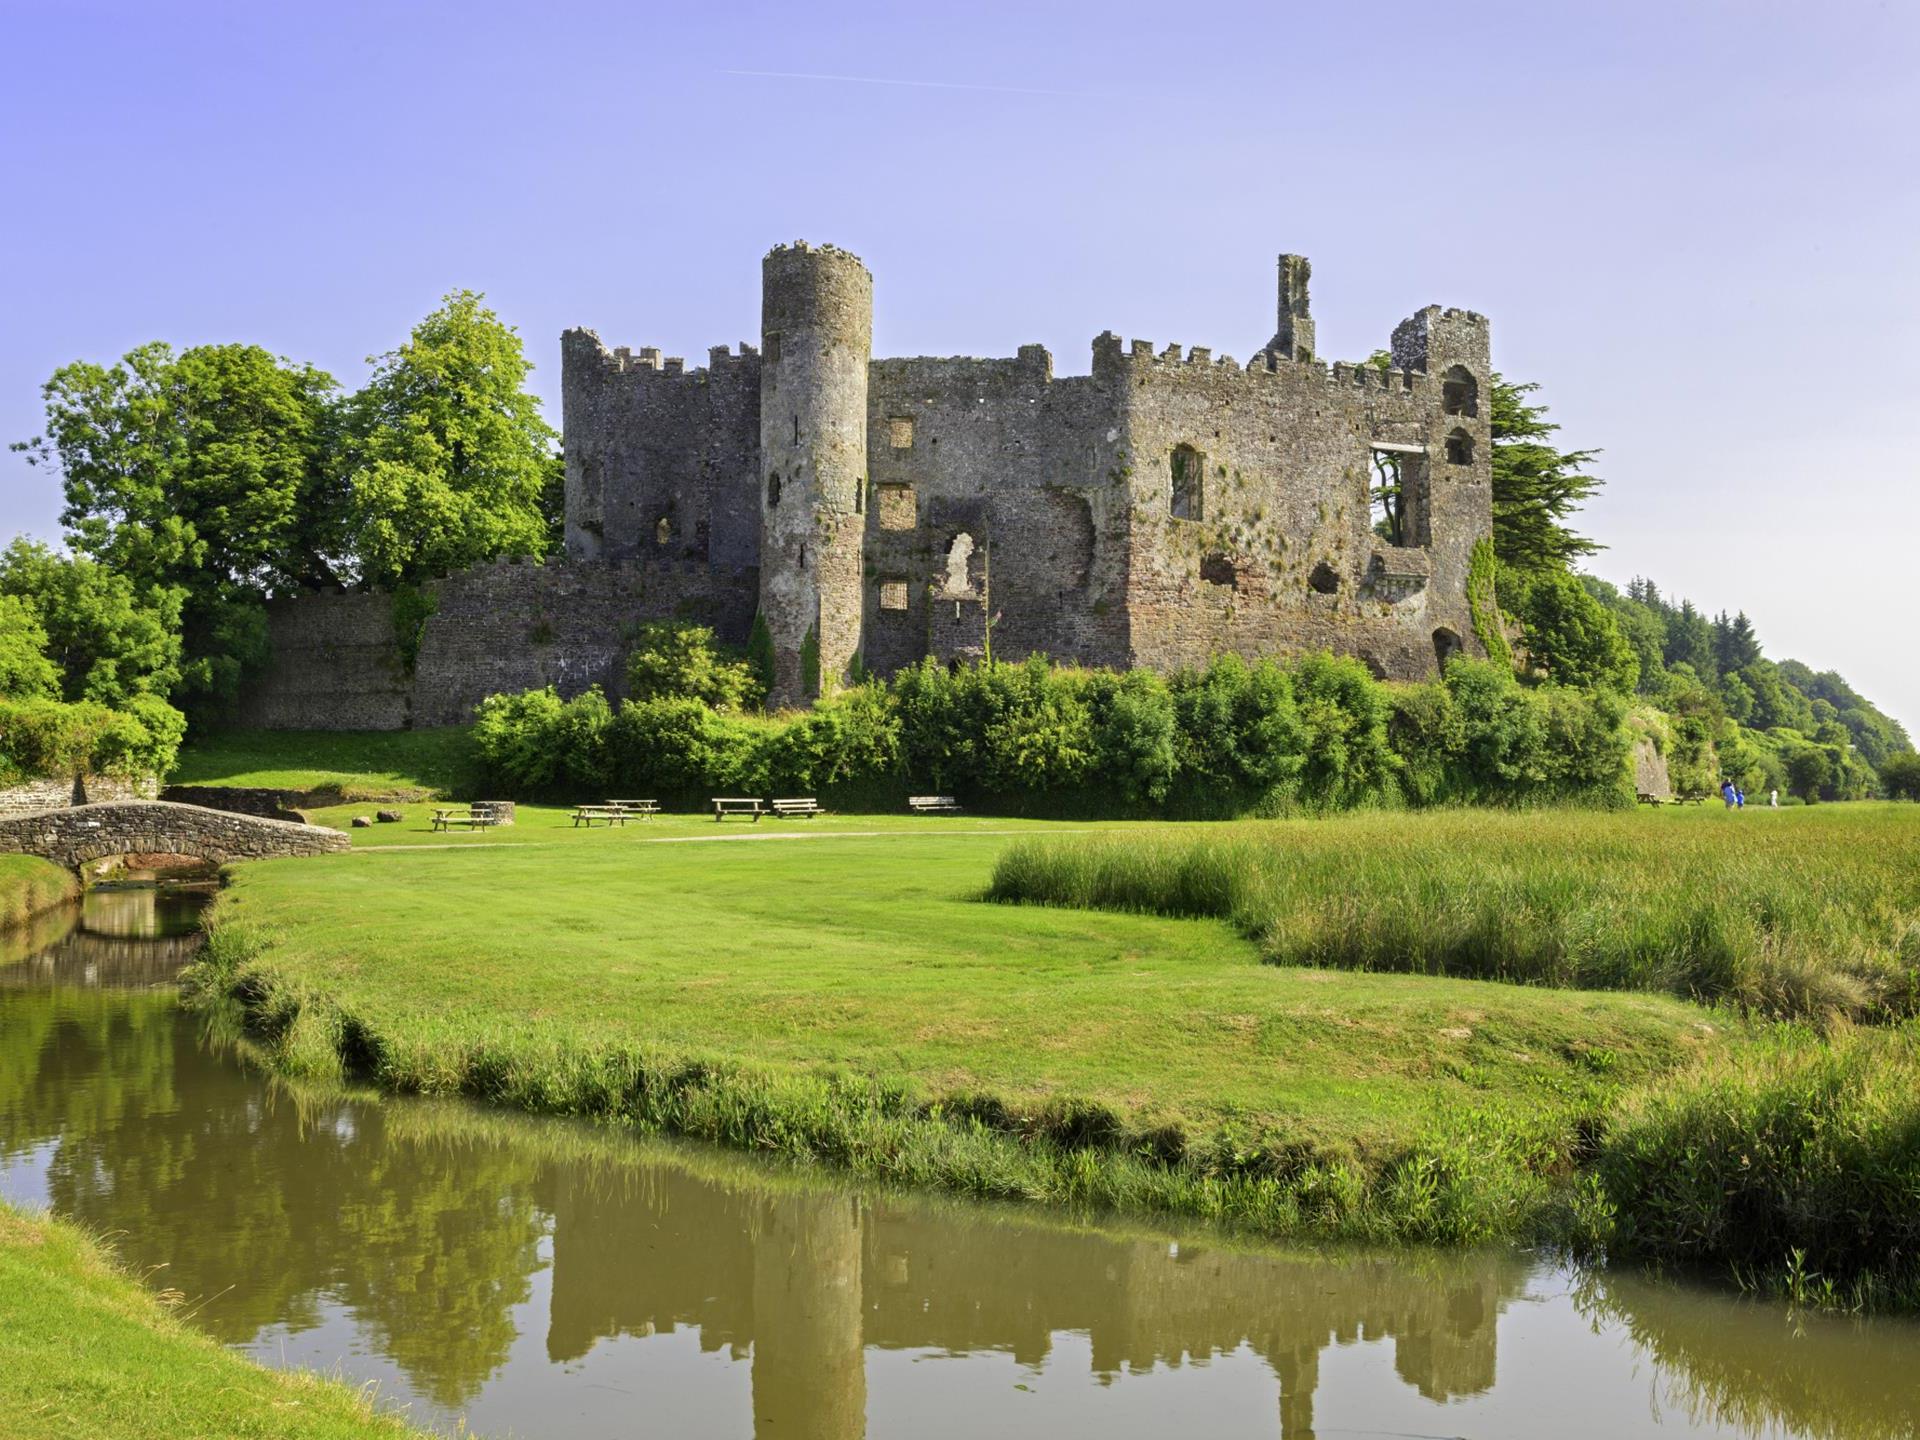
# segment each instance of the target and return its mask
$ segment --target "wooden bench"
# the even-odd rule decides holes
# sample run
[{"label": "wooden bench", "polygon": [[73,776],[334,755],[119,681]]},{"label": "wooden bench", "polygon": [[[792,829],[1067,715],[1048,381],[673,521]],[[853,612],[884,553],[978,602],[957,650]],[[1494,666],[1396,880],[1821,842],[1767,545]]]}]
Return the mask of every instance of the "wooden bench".
[{"label": "wooden bench", "polygon": [[911,811],[918,813],[960,813],[963,808],[954,797],[930,795],[909,797],[907,802]]},{"label": "wooden bench", "polygon": [[713,797],[711,801],[713,808],[715,821],[720,822],[728,814],[748,814],[756,824],[766,808],[759,798],[734,797]]},{"label": "wooden bench", "polygon": [[620,809],[630,816],[636,816],[643,819],[650,818],[660,812],[658,800],[650,799],[621,800],[615,799],[605,802],[608,807]]},{"label": "wooden bench", "polygon": [[815,816],[822,813],[816,799],[810,797],[800,798],[775,799],[770,802],[770,809],[776,818],[803,818]]},{"label": "wooden bench", "polygon": [[445,808],[435,808],[431,828],[435,831],[449,831],[456,826],[475,828],[486,826],[494,823],[490,816],[476,813],[469,809]]},{"label": "wooden bench", "polygon": [[630,813],[624,809],[613,805],[582,805],[575,810],[572,817],[573,825],[576,829],[584,824],[590,829],[594,823],[624,824]]}]

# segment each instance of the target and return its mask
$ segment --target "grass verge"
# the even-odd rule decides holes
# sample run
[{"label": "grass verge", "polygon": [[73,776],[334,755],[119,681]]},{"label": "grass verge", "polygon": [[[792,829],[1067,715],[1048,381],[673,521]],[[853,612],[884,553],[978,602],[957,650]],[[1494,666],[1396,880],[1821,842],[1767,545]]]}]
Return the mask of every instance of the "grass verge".
[{"label": "grass verge", "polygon": [[1779,812],[1706,810],[1647,814],[1452,812],[1224,827],[1207,832],[1026,842],[1011,847],[994,868],[992,899],[1228,920],[1273,963],[1481,978],[1572,988],[1667,992],[1706,1002],[1728,1000],[1765,1015],[1896,1019],[1920,1008],[1920,811],[1893,805],[1849,805]]},{"label": "grass verge", "polygon": [[35,856],[16,854],[0,854],[0,931],[23,926],[35,916],[76,899],[81,888],[77,877],[63,867]]},{"label": "grass verge", "polygon": [[463,726],[411,731],[377,732],[223,730],[194,734],[181,751],[170,781],[184,785],[218,785],[283,789],[323,800],[424,799],[470,792],[477,778],[469,730]]},{"label": "grass verge", "polygon": [[168,1292],[155,1295],[118,1267],[101,1245],[71,1224],[0,1205],[0,1405],[0,1430],[20,1440],[89,1440],[101,1436],[162,1440],[180,1436],[291,1440],[392,1440],[423,1434],[393,1415],[377,1412],[369,1392],[307,1373],[266,1370],[191,1329],[167,1308]]},{"label": "grass verge", "polygon": [[467,1095],[532,1112],[589,1115],[959,1193],[1198,1216],[1273,1234],[1469,1242],[1550,1234],[1558,1197],[1611,1097],[1730,1040],[1722,1021],[1667,996],[1570,994],[1474,982],[1275,968],[1218,922],[977,904],[1006,822],[924,820],[894,828],[852,816],[816,831],[672,821],[614,831],[561,831],[547,812],[525,810],[511,840],[444,844],[406,824],[357,833],[353,855],[243,866],[220,898],[195,993],[238,1003],[274,1064],[291,1074],[363,1074],[394,1090]]}]

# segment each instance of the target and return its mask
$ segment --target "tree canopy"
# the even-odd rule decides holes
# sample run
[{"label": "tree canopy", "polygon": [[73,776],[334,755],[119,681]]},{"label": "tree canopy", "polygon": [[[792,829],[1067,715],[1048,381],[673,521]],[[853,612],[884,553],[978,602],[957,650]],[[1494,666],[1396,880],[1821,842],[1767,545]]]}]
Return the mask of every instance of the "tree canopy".
[{"label": "tree canopy", "polygon": [[476,293],[460,289],[415,327],[407,343],[374,360],[370,382],[347,403],[349,527],[357,570],[364,580],[385,586],[443,575],[501,555],[543,556],[549,548],[548,502],[557,461],[557,435],[541,416],[537,399],[523,388],[531,369],[516,330],[500,321]]},{"label": "tree canopy", "polygon": [[1526,572],[1569,567],[1575,560],[1599,551],[1599,544],[1573,530],[1566,522],[1605,482],[1586,471],[1598,450],[1559,451],[1551,442],[1560,425],[1547,419],[1548,407],[1529,399],[1540,388],[1536,382],[1512,382],[1497,373],[1492,377],[1490,413],[1492,430],[1491,475],[1494,543],[1497,557],[1508,569]]}]

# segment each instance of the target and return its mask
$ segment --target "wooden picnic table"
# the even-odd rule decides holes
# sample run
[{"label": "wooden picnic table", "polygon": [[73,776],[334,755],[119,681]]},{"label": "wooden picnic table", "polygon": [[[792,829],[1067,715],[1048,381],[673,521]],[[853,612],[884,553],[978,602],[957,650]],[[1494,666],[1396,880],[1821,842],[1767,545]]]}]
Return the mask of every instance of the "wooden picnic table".
[{"label": "wooden picnic table", "polygon": [[471,809],[455,807],[438,807],[434,810],[431,828],[435,831],[449,831],[455,826],[465,826],[469,828],[476,828],[494,823],[490,816],[476,813]]},{"label": "wooden picnic table", "polygon": [[777,818],[804,818],[816,816],[821,813],[817,800],[811,797],[773,799],[770,803],[770,811]]},{"label": "wooden picnic table", "polygon": [[635,799],[629,800],[611,799],[605,802],[608,807],[617,808],[631,815],[636,815],[642,818],[649,818],[659,813],[659,802],[654,799]]},{"label": "wooden picnic table", "polygon": [[632,813],[618,805],[581,805],[573,811],[572,821],[575,829],[584,824],[590,829],[595,822],[603,822],[609,825],[618,824],[623,825]]},{"label": "wooden picnic table", "polygon": [[715,822],[721,822],[727,814],[749,814],[755,823],[765,811],[764,801],[756,797],[713,797],[711,801],[713,808]]}]

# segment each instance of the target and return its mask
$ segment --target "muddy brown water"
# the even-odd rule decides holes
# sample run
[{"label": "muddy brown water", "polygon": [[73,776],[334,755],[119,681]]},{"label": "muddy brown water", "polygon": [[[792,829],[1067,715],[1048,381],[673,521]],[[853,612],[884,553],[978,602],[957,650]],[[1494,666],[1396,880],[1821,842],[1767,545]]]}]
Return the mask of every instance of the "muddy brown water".
[{"label": "muddy brown water", "polygon": [[1620,1274],[1586,1275],[1523,1256],[1280,1251],[1192,1229],[1115,1225],[840,1186],[779,1168],[564,1122],[514,1119],[470,1106],[291,1089],[251,1069],[218,1023],[180,1010],[170,980],[192,950],[200,893],[115,888],[0,951],[0,1194],[110,1232],[135,1268],[185,1295],[194,1323],[261,1362],[315,1367],[367,1382],[425,1426],[497,1437],[1101,1437],[1913,1436],[1920,1428],[1920,1325],[1799,1314],[1709,1288]]}]

